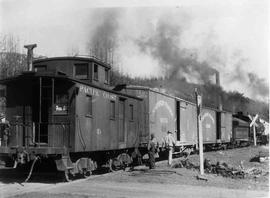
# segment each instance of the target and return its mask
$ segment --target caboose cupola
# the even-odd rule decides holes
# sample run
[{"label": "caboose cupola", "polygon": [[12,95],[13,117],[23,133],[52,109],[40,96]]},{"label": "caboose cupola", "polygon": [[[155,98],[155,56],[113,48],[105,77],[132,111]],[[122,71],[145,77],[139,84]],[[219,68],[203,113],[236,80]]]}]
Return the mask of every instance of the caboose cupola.
[{"label": "caboose cupola", "polygon": [[50,71],[60,72],[65,74],[69,77],[88,83],[95,84],[95,85],[104,87],[109,86],[110,82],[110,75],[109,73],[111,68],[110,65],[91,57],[55,57],[51,58],[46,58],[38,59],[34,60],[34,71],[39,72],[52,72]]}]

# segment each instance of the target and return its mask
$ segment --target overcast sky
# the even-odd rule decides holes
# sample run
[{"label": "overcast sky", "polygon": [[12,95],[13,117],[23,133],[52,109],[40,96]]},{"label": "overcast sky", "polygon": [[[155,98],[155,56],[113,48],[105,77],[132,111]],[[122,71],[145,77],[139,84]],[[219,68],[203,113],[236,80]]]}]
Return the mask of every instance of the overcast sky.
[{"label": "overcast sky", "polygon": [[[66,55],[72,51],[77,51],[81,54],[87,54],[87,44],[104,22],[109,20],[107,12],[116,24],[115,29],[111,30],[117,41],[116,50],[119,56],[121,69],[132,76],[161,76],[163,72],[160,59],[153,55],[153,48],[143,51],[136,41],[147,38],[149,41],[157,32],[157,28],[161,21],[169,24],[169,28],[175,29],[176,33],[174,46],[196,53],[198,61],[206,61],[221,73],[221,82],[226,90],[237,90],[244,93],[250,97],[257,97],[256,86],[250,89],[252,79],[247,77],[251,73],[256,74],[256,80],[268,85],[269,81],[269,7],[268,0],[246,0],[212,1],[208,0],[200,1],[183,1],[179,0],[175,1],[127,1],[91,0],[93,1],[79,0],[0,0],[1,4],[0,17],[0,35],[11,34],[20,39],[21,45],[31,43],[37,43],[36,54],[48,56],[59,56]],[[248,73],[240,77],[247,80],[238,80],[239,76],[234,73]],[[264,95],[263,99],[268,99]]]}]

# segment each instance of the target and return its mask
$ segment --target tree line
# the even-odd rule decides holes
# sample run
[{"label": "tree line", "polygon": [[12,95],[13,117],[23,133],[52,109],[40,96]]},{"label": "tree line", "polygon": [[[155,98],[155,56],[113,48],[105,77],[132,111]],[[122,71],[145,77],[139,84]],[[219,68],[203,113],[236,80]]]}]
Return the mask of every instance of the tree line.
[{"label": "tree line", "polygon": [[182,79],[174,78],[166,78],[161,77],[157,78],[133,78],[120,72],[116,70],[112,70],[111,75],[111,81],[112,85],[116,86],[118,84],[136,85],[145,86],[153,88],[157,88],[167,93],[195,103],[195,88],[197,88],[202,96],[203,100],[203,105],[212,108],[219,109],[222,103],[222,109],[230,112],[235,113],[241,112],[246,115],[250,114],[252,115],[259,114],[264,120],[269,120],[269,104],[261,101],[256,101],[244,96],[244,94],[237,91],[226,91],[220,86],[213,84],[208,83],[204,84],[197,84],[189,83]]}]

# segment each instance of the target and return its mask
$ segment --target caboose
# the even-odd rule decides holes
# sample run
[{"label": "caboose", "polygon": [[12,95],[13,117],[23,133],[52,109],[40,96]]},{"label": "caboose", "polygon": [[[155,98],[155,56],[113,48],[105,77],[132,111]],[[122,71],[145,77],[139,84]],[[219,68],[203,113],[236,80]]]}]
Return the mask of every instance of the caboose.
[{"label": "caboose", "polygon": [[113,91],[110,86],[110,65],[96,59],[87,57],[55,57],[53,58],[45,58],[34,60],[30,69],[17,76],[1,80],[1,84],[5,86],[6,100],[6,118],[10,124],[10,133],[7,146],[0,146],[0,152],[3,157],[12,156],[16,163],[26,163],[35,159],[52,159],[56,162],[56,166],[58,170],[66,172],[66,177],[69,172],[74,173],[74,171],[88,173],[96,168],[96,165],[102,165],[103,162],[108,162],[111,167],[113,162],[118,163],[130,163],[130,154],[135,147],[138,147],[143,129],[142,115],[141,98],[127,94]]}]

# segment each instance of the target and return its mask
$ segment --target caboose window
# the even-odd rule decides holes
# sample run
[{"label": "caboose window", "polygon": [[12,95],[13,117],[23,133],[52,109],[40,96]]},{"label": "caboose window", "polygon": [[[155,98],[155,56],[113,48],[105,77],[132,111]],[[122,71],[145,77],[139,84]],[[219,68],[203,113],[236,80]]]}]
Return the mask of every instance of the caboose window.
[{"label": "caboose window", "polygon": [[110,117],[111,119],[115,119],[115,101],[110,101]]},{"label": "caboose window", "polygon": [[68,110],[68,95],[66,94],[55,94],[54,112],[55,114],[59,114],[61,115],[63,114],[67,114]]},{"label": "caboose window", "polygon": [[98,81],[98,65],[96,64],[94,64],[94,80]]},{"label": "caboose window", "polygon": [[86,116],[92,116],[92,96],[91,95],[87,95],[86,98],[86,109],[87,107],[86,111],[87,109]]},{"label": "caboose window", "polygon": [[109,82],[109,73],[108,69],[105,69],[105,84],[108,84]]},{"label": "caboose window", "polygon": [[131,104],[129,105],[130,113],[130,120],[133,121],[134,119],[134,108],[133,104]]},{"label": "caboose window", "polygon": [[75,64],[75,77],[81,79],[88,79],[88,64]]},{"label": "caboose window", "polygon": [[2,97],[6,97],[6,90],[4,89],[0,89],[0,95],[1,99]]},{"label": "caboose window", "polygon": [[46,71],[47,68],[46,65],[36,65],[34,69],[36,71],[34,72],[39,72]]}]

